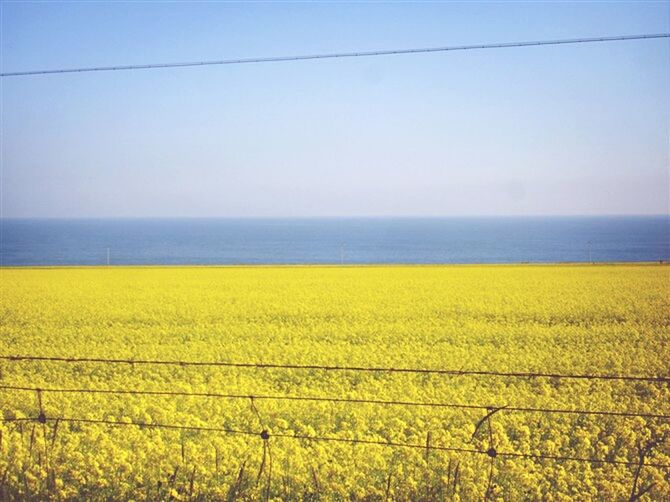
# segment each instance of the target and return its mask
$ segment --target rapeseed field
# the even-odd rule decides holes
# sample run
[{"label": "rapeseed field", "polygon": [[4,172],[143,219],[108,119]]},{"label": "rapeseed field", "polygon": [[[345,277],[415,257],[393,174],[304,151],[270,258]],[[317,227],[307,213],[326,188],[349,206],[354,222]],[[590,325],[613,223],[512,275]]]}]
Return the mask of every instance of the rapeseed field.
[{"label": "rapeseed field", "polygon": [[[670,421],[664,418],[516,411],[510,408],[617,411],[670,416],[670,385],[662,382],[302,369],[14,360],[0,360],[0,492],[5,500],[547,500],[623,500],[650,487],[641,500],[670,500],[670,470],[644,464],[634,488],[636,471],[640,448],[647,447],[645,464],[670,464]],[[611,265],[288,267],[190,267],[32,268],[0,270],[0,355],[407,368],[658,376],[670,374],[670,268],[659,264]],[[332,397],[350,399],[479,405],[485,408],[440,407],[321,401],[265,399],[261,396]],[[236,395],[240,397],[54,392],[48,390],[109,389]],[[222,429],[230,431],[149,427],[153,424]],[[600,463],[537,456],[603,459]],[[520,456],[480,454],[492,448]],[[362,442],[313,440],[308,437],[348,439]],[[419,447],[385,446],[375,443],[411,444]],[[58,418],[86,419],[94,423],[66,421]]]}]

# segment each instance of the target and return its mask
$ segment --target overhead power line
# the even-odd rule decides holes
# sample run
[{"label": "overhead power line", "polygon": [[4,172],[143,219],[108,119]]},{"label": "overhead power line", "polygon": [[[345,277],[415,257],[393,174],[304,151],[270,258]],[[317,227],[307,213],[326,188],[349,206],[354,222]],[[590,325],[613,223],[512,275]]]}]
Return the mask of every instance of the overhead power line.
[{"label": "overhead power line", "polygon": [[325,371],[343,371],[389,373],[426,374],[460,376],[503,377],[518,378],[541,378],[593,380],[628,381],[635,382],[670,383],[670,376],[647,376],[608,374],[574,374],[547,372],[529,372],[478,370],[378,367],[348,366],[330,365],[245,362],[197,361],[177,360],[145,360],[112,358],[78,357],[35,356],[25,355],[0,355],[0,360],[15,361],[36,361],[74,363],[118,364],[139,365],[155,365],[178,366],[247,368],[252,369],[318,370]]},{"label": "overhead power line", "polygon": [[[16,422],[39,422],[44,423],[48,421],[106,425],[113,426],[129,426],[143,428],[150,428],[193,431],[198,432],[216,432],[239,435],[256,436],[266,440],[272,438],[292,439],[310,441],[319,441],[334,442],[427,450],[426,445],[400,442],[326,436],[314,436],[282,432],[271,432],[264,430],[259,432],[219,427],[178,425],[156,423],[124,421],[105,419],[72,418],[66,417],[45,417],[39,418],[4,418],[0,421],[7,423]],[[639,466],[639,462],[621,460],[542,454],[531,454],[512,452],[498,451],[492,448],[488,450],[452,446],[430,445],[430,450],[458,453],[478,454],[493,457],[523,458],[537,460],[572,461],[596,464],[609,464],[631,466]],[[649,462],[643,466],[664,469],[670,468],[670,464]]]},{"label": "overhead power line", "polygon": [[449,46],[426,48],[381,50],[303,55],[243,58],[202,61],[178,62],[144,64],[86,67],[20,71],[0,73],[0,77],[8,77],[53,74],[93,72],[192,67],[204,66],[280,62],[326,59],[364,57],[411,54],[490,49],[494,49],[575,44],[669,38],[670,33],[627,35],[554,40],[528,41]]},{"label": "overhead power line", "polygon": [[670,415],[640,412],[622,411],[588,410],[555,408],[488,405],[436,402],[426,402],[402,400],[390,400],[321,396],[293,396],[220,393],[210,392],[166,391],[156,390],[120,389],[47,388],[12,385],[0,385],[0,390],[12,390],[30,392],[78,394],[132,395],[170,397],[194,397],[232,399],[242,399],[309,402],[323,402],[353,404],[357,405],[366,404],[386,406],[427,407],[478,410],[484,410],[499,409],[506,412],[561,414],[607,416],[630,418],[644,418],[664,420],[670,420]]}]

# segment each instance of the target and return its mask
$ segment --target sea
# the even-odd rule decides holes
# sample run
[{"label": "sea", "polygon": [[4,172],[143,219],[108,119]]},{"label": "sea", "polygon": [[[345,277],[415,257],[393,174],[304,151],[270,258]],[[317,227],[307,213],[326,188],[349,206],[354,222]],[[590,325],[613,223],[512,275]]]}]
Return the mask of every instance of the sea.
[{"label": "sea", "polygon": [[432,264],[606,262],[670,261],[670,215],[653,216],[563,217],[338,218],[250,219],[203,218],[193,219],[0,219],[0,266],[153,265],[330,264]]}]

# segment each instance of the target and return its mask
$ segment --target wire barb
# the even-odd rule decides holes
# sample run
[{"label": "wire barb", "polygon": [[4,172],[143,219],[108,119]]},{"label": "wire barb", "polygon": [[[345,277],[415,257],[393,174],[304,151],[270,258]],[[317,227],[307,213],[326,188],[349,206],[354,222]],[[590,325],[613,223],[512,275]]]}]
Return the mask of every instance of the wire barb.
[{"label": "wire barb", "polygon": [[47,419],[45,413],[43,409],[42,396],[42,390],[38,388],[35,389],[36,393],[39,411],[37,419],[38,422],[42,424],[46,424]]}]

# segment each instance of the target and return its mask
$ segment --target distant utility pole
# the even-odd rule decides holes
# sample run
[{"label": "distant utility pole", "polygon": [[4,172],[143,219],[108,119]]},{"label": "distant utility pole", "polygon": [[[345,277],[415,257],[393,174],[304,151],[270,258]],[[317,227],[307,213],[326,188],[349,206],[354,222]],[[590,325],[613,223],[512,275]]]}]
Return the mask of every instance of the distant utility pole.
[{"label": "distant utility pole", "polygon": [[108,246],[107,251],[107,266],[111,265],[110,264],[110,249]]}]

